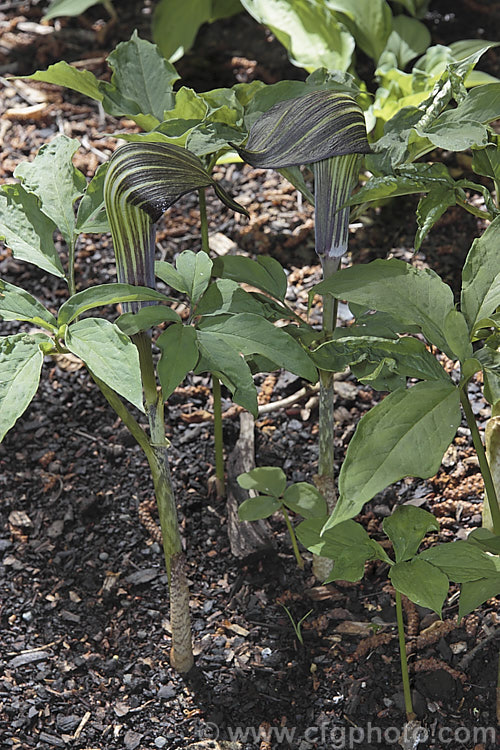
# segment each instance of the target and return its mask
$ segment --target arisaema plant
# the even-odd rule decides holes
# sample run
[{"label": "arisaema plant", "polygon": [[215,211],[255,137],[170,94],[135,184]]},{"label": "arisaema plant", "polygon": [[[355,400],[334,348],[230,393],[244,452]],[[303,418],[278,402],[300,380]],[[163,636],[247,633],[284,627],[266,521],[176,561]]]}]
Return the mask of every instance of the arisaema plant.
[{"label": "arisaema plant", "polygon": [[[357,181],[362,154],[370,152],[362,110],[350,95],[329,91],[316,91],[300,97],[277,103],[266,112],[253,124],[245,148],[236,147],[241,157],[253,166],[280,170],[311,164],[314,176],[315,230],[315,246],[322,265],[324,279],[329,278],[339,267],[341,259],[348,249],[349,213],[348,200]],[[334,376],[332,372],[320,371],[318,487],[325,497],[330,513],[335,506],[336,498],[334,475]],[[328,293],[323,298],[323,335],[326,341],[333,336],[337,316],[337,301]],[[316,560],[316,574],[325,578],[328,571]]]},{"label": "arisaema plant", "polygon": [[[110,160],[104,183],[104,200],[112,232],[119,282],[145,287],[154,287],[155,224],[167,208],[187,192],[213,186],[221,200],[232,209],[245,212],[206,172],[198,158],[183,148],[166,144],[142,142],[123,146],[116,151]],[[116,396],[107,388],[102,389],[110,402],[137,438],[146,455],[152,474],[162,532],[164,553],[169,582],[172,637],[172,662],[178,671],[187,672],[193,664],[189,609],[189,596],[174,494],[169,468],[168,451],[164,420],[164,399],[161,386],[157,381],[151,338],[147,330],[152,320],[170,319],[171,309],[163,306],[158,315],[148,316],[148,320],[138,318],[138,331],[131,337],[138,350],[146,410],[150,432],[149,438],[139,434],[122,407],[116,403]],[[141,301],[123,305],[126,312],[138,313],[144,307]]]}]

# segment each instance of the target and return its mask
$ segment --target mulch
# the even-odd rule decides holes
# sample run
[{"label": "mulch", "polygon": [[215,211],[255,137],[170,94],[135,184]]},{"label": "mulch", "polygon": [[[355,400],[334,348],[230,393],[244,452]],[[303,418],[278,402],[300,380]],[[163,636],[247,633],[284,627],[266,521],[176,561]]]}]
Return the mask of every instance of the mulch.
[{"label": "mulch", "polygon": [[[288,748],[304,750],[362,746],[368,750],[395,746],[405,720],[393,594],[384,564],[370,563],[361,582],[322,585],[311,575],[308,552],[304,571],[298,570],[281,517],[270,518],[270,547],[243,562],[231,555],[225,503],[215,497],[210,390],[206,377],[190,376],[170,399],[167,416],[172,471],[189,572],[196,668],[184,679],[169,667],[170,632],[167,584],[161,546],[140,522],[139,509],[151,500],[153,491],[144,456],[74,357],[47,360],[37,397],[0,446],[0,574],[1,608],[0,747],[9,749],[186,748],[234,750]],[[457,625],[457,598],[452,588],[440,622],[433,613],[406,602],[407,639],[415,709],[429,737],[419,748],[494,748],[497,722],[498,600],[492,599]],[[250,211],[250,221],[235,217],[209,198],[213,250],[274,255],[289,272],[289,301],[300,313],[307,310],[307,291],[321,278],[314,254],[313,212],[276,173],[234,165],[218,170],[229,191]],[[52,87],[30,84],[23,92],[4,79],[0,97],[7,114],[0,121],[0,173],[2,181],[12,181],[14,168],[60,131],[82,141],[74,162],[89,178],[118,144],[109,134],[134,124],[102,115],[92,102]],[[150,3],[123,2],[118,26],[107,26],[101,5],[88,11],[83,20],[66,19],[54,34],[42,33],[38,23],[46,3],[0,2],[0,75],[25,74],[59,59],[88,61],[95,75],[106,75],[105,55],[135,27],[148,37]],[[442,528],[425,543],[462,539],[481,522],[483,484],[466,425],[462,425],[436,476],[426,481],[404,480],[376,496],[359,519],[376,539],[383,539],[381,523],[397,503],[411,501],[435,513]],[[416,200],[408,197],[378,210],[353,229],[350,259],[361,262],[390,256],[433,267],[457,290],[465,252],[482,227],[459,209],[447,211],[418,254],[413,253]],[[302,76],[268,35],[247,18],[202,29],[197,47],[178,64],[184,80],[201,89],[259,77],[267,81]],[[317,400],[310,393],[304,400],[259,416],[255,432],[257,465],[282,465],[290,481],[311,481],[317,466]],[[494,3],[454,2],[433,2],[429,19],[437,42],[492,33],[490,23],[499,17]],[[180,250],[200,248],[196,197],[187,195],[167,212],[158,229],[158,256],[171,261]],[[337,382],[336,445],[339,466],[357,421],[381,396],[347,374]],[[52,307],[58,306],[65,295],[64,283],[14,259],[0,246],[0,277],[30,291]],[[76,256],[79,288],[116,279],[110,238],[90,235],[81,238]],[[294,376],[279,372],[274,379],[259,379],[269,402],[292,395],[304,385]],[[225,393],[224,439],[228,454],[239,436],[239,418]],[[483,427],[489,413],[478,382],[472,389],[473,405]],[[35,115],[22,116],[33,90],[40,95]],[[283,605],[297,622],[305,616],[299,641]],[[488,71],[499,74],[497,57],[488,55]],[[18,324],[2,323],[2,335],[19,329]]]}]

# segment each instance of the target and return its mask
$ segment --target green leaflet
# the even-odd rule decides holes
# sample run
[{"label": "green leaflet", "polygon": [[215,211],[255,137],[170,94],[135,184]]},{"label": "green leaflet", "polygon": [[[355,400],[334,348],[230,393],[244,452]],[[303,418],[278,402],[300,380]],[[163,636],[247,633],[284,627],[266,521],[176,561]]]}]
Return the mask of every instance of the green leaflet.
[{"label": "green leaflet", "polygon": [[199,358],[199,354],[195,329],[190,326],[186,326],[179,322],[170,326],[158,337],[157,344],[161,351],[161,357],[158,364],[158,373],[162,388],[162,392],[164,400],[168,399],[175,389],[184,379],[188,373],[194,369]]},{"label": "green leaflet", "polygon": [[315,91],[301,97],[277,103],[255,121],[250,130],[249,138],[245,148],[235,147],[241,157],[253,166],[267,168],[279,168],[312,163],[335,156],[367,153],[371,150],[367,140],[365,122],[362,110],[351,96],[333,91]]},{"label": "green leaflet", "polygon": [[440,569],[421,559],[416,558],[410,561],[398,562],[390,568],[389,576],[394,587],[416,604],[431,609],[441,616],[441,610],[449,588],[449,579]]},{"label": "green leaflet", "polygon": [[0,319],[5,320],[9,320],[28,321],[46,328],[56,328],[56,320],[52,314],[37,300],[31,295],[23,289],[0,279]]},{"label": "green leaflet", "polygon": [[96,307],[111,305],[133,301],[154,301],[163,302],[171,300],[161,293],[152,289],[119,283],[110,283],[94,286],[77,293],[64,302],[59,310],[58,319],[58,325],[66,325],[85,312]]},{"label": "green leaflet", "polygon": [[34,336],[21,333],[0,338],[0,441],[23,413],[33,398],[37,390],[43,361],[43,355],[39,347],[41,341],[48,341],[47,337],[39,334]]},{"label": "green leaflet", "polygon": [[21,184],[11,184],[0,187],[0,236],[11,249],[15,258],[32,263],[43,270],[60,278],[64,278],[64,271],[53,241],[53,235],[55,228],[53,221],[41,211],[37,197],[31,193],[27,192]]},{"label": "green leaflet", "polygon": [[96,318],[87,318],[74,323],[67,328],[65,339],[66,347],[84,362],[89,370],[107,385],[140,410],[144,411],[142,400],[142,383],[138,352],[136,347],[128,337],[123,334],[117,326],[104,319]]},{"label": "green leaflet", "polygon": [[463,268],[462,275],[461,309],[467,321],[470,330],[473,331],[479,321],[490,316],[500,304],[500,217],[497,217],[490,225],[481,237],[474,240]]},{"label": "green leaflet", "polygon": [[72,157],[80,145],[78,141],[64,136],[58,136],[48,143],[42,146],[32,162],[21,162],[15,169],[14,176],[20,179],[25,190],[36,195],[40,202],[41,211],[58,227],[69,246],[74,240],[75,226],[74,202],[85,193],[87,185],[85,177],[72,163]]},{"label": "green leaflet", "polygon": [[442,457],[454,436],[460,421],[460,403],[459,390],[450,381],[425,381],[407,389],[400,389],[390,394],[379,404],[362,417],[351,441],[340,473],[339,484],[340,498],[326,528],[356,515],[375,494],[394,482],[406,476],[430,477],[438,470]]}]

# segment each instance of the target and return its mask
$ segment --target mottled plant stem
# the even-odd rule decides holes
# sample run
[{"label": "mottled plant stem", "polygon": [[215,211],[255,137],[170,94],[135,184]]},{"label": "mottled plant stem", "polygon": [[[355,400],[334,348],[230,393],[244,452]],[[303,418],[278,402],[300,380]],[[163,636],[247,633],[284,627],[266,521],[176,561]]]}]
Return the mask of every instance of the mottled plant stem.
[{"label": "mottled plant stem", "polygon": [[[214,440],[215,462],[216,486],[217,497],[220,499],[225,497],[225,470],[223,448],[222,409],[221,384],[216,374],[212,373],[212,388],[214,419]],[[201,249],[209,255],[208,224],[205,189],[201,188],[198,192],[199,196],[201,236]]]},{"label": "mottled plant stem", "polygon": [[[334,405],[335,401],[334,384],[334,372],[319,370],[320,383],[319,404],[319,443],[318,474],[316,478],[316,484],[326,501],[328,512],[332,513],[336,505],[337,497],[335,486],[334,465]],[[325,339],[331,338],[336,327],[337,311],[337,301],[331,294],[325,294],[323,298],[323,315],[322,328]],[[318,579],[323,580],[329,575],[332,567],[331,559],[314,555],[313,560],[313,571]],[[327,279],[338,270],[340,263],[340,258],[322,258],[323,279]]]},{"label": "mottled plant stem", "polygon": [[76,236],[69,241],[68,247],[68,271],[67,278],[68,290],[69,296],[73,296],[76,292],[75,273],[75,265],[76,243]]},{"label": "mottled plant stem", "polygon": [[222,499],[225,495],[225,475],[224,466],[223,443],[222,405],[221,390],[221,383],[216,375],[212,373],[213,411],[214,409],[214,437],[215,459],[216,485],[217,497]]},{"label": "mottled plant stem", "polygon": [[295,532],[293,527],[286,507],[282,506],[282,510],[284,517],[285,522],[290,536],[293,550],[296,558],[297,564],[300,569],[304,569],[304,561],[300,553]]},{"label": "mottled plant stem", "polygon": [[168,578],[170,598],[170,614],[172,638],[171,661],[176,670],[182,673],[188,672],[194,664],[192,648],[190,615],[189,608],[189,594],[175,500],[168,459],[168,442],[165,434],[163,394],[157,389],[151,342],[148,333],[140,333],[131,337],[138,348],[145,400],[145,407],[150,429],[150,449],[146,455],[151,469],[162,534],[164,555]]},{"label": "mottled plant stem", "polygon": [[401,593],[395,589],[396,610],[400,657],[401,671],[403,686],[405,708],[408,721],[412,721],[415,717],[413,709],[409,676],[406,652],[406,647],[403,614]]},{"label": "mottled plant stem", "polygon": [[494,531],[495,535],[500,535],[500,509],[496,489],[490,468],[469,399],[465,384],[460,391],[461,402],[472,437],[474,447],[476,451],[485,487],[485,497]]}]

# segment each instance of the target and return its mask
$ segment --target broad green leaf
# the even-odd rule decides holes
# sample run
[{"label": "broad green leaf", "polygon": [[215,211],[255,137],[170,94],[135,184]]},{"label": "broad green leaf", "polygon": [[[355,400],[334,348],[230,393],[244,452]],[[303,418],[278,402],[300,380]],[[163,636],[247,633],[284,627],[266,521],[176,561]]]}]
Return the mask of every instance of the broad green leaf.
[{"label": "broad green leaf", "polygon": [[196,37],[197,31],[202,24],[232,15],[242,10],[239,0],[185,0],[181,3],[176,0],[161,0],[155,6],[152,25],[153,36],[164,57],[174,62],[182,57],[191,47]]},{"label": "broad green leaf", "polygon": [[213,274],[219,277],[249,284],[265,292],[282,301],[285,297],[287,289],[287,279],[284,271],[280,263],[270,256],[259,256],[257,260],[253,260],[245,256],[228,256],[215,259],[213,267]]},{"label": "broad green leaf", "polygon": [[160,302],[171,301],[168,297],[153,289],[118,283],[110,283],[92,287],[77,293],[64,302],[59,311],[58,318],[59,325],[68,324],[85,312],[96,307],[134,301],[156,301]]},{"label": "broad green leaf", "polygon": [[226,341],[229,346],[244,355],[261,354],[285,369],[310,381],[315,381],[317,377],[317,371],[307,354],[300,345],[286,333],[259,316],[251,313],[242,313],[226,318],[220,322],[217,317],[207,318],[200,322],[200,328],[204,331],[217,335],[222,341]]},{"label": "broad green leaf", "polygon": [[393,544],[396,562],[400,562],[411,559],[417,551],[426,533],[432,530],[439,531],[439,523],[433,515],[423,509],[408,505],[404,505],[396,508],[392,515],[383,520],[383,529]]},{"label": "broad green leaf", "polygon": [[140,410],[144,411],[142,399],[142,383],[138,352],[135,346],[128,337],[124,335],[116,325],[104,319],[87,318],[76,322],[67,328],[65,339],[66,347],[84,362],[88,369],[108,386]]},{"label": "broad green leaf", "polygon": [[392,566],[389,572],[390,579],[395,589],[406,596],[417,605],[429,608],[441,616],[441,610],[449,588],[449,579],[440,569],[423,560],[417,558],[410,561],[399,562]]},{"label": "broad green leaf", "polygon": [[37,391],[43,359],[43,355],[39,347],[39,341],[48,339],[44,336],[34,336],[21,333],[10,336],[0,337],[0,441],[25,411]]},{"label": "broad green leaf", "polygon": [[23,289],[0,279],[0,319],[8,321],[12,320],[27,321],[31,322],[36,325],[56,327],[56,320],[52,314],[37,300],[31,295]]},{"label": "broad green leaf", "polygon": [[207,254],[203,251],[196,253],[187,249],[179,255],[176,262],[177,270],[183,280],[186,291],[192,305],[196,304],[209,285],[212,268],[212,262]]},{"label": "broad green leaf", "polygon": [[[500,82],[475,87],[470,90],[465,98],[458,104],[456,108],[447,110],[438,117],[434,122],[432,127],[435,129],[447,125],[452,127],[460,123],[466,132],[470,123],[479,123],[483,125],[498,119],[498,114],[500,110]],[[480,49],[488,49],[484,47]]]},{"label": "broad green leaf", "polygon": [[490,316],[500,304],[500,217],[497,217],[489,226],[481,237],[474,240],[463,268],[462,275],[461,309],[472,332],[479,320]]},{"label": "broad green leaf", "polygon": [[324,517],[328,512],[325,500],[320,492],[312,485],[306,482],[300,482],[292,485],[285,490],[283,497],[283,503],[294,512],[306,518],[320,517]]},{"label": "broad green leaf", "polygon": [[154,267],[155,271],[155,275],[171,288],[179,292],[186,294],[188,293],[189,287],[185,280],[173,265],[165,261],[156,261]]},{"label": "broad green leaf", "polygon": [[80,203],[78,208],[76,222],[76,231],[79,233],[108,233],[110,229],[104,204],[104,197],[103,193],[104,181],[109,162],[99,166],[94,176],[88,185]]},{"label": "broad green leaf", "polygon": [[447,374],[434,356],[428,351],[423,342],[411,337],[401,337],[397,341],[370,336],[352,336],[340,337],[319,346],[311,352],[311,358],[320,369],[336,372],[342,372],[347,366],[356,367],[362,365],[365,373],[363,380],[368,377],[367,373],[374,371],[382,362],[393,372],[406,377],[437,380],[448,379]]},{"label": "broad green leaf", "polygon": [[119,316],[115,322],[121,331],[127,335],[131,336],[139,332],[147,330],[164,322],[168,322],[181,323],[180,317],[174,310],[165,306],[155,305],[141,308],[137,313],[129,312],[125,313]]},{"label": "broad green leaf", "polygon": [[467,543],[476,545],[483,550],[496,555],[500,555],[500,536],[495,535],[494,533],[487,529],[480,526],[479,528],[473,529],[467,538]]},{"label": "broad green leaf", "polygon": [[498,557],[493,557],[467,541],[460,540],[435,546],[425,550],[419,554],[417,559],[422,559],[434,565],[444,572],[451,581],[462,583],[490,577],[500,574],[500,561]]},{"label": "broad green leaf", "polygon": [[252,489],[265,494],[278,498],[282,496],[285,491],[286,485],[286,476],[281,468],[268,466],[266,467],[258,467],[248,472],[241,474],[237,477],[238,484],[244,489],[248,490]]},{"label": "broad green leaf", "polygon": [[334,560],[334,565],[331,573],[327,580],[331,581],[336,579],[354,581],[360,580],[363,576],[366,560],[381,559],[389,564],[393,563],[378,543],[371,539],[363,527],[352,520],[348,520],[335,527],[323,532],[326,518],[308,518],[296,527],[296,533],[300,542],[314,554],[329,558]]},{"label": "broad green leaf", "polygon": [[419,383],[407,390],[401,389],[390,394],[379,404],[363,416],[350,443],[339,477],[340,498],[330,520],[330,526],[355,516],[374,495],[392,483],[406,476],[429,477],[437,472],[443,455],[453,438],[460,423],[460,401],[459,390],[450,382],[427,381]]},{"label": "broad green leaf", "polygon": [[37,71],[26,78],[65,87],[78,92],[95,100],[101,102],[103,98],[103,94],[100,87],[100,82],[90,71],[78,69],[64,61],[60,61],[51,65],[45,71]]},{"label": "broad green leaf", "polygon": [[490,598],[497,597],[500,593],[500,575],[498,574],[490,578],[485,578],[474,581],[465,582],[461,585],[461,589],[459,603],[458,620],[470,613]]},{"label": "broad green leaf", "polygon": [[407,64],[418,55],[422,54],[430,44],[431,40],[431,36],[427,27],[422,23],[413,18],[401,14],[392,18],[392,31],[389,36],[386,46],[381,58],[378,62],[379,67],[390,60],[389,55],[393,55],[393,60],[399,69],[404,70]]},{"label": "broad green leaf", "polygon": [[87,185],[85,177],[72,163],[73,155],[79,147],[79,141],[60,135],[41,147],[33,162],[21,162],[15,169],[14,176],[20,179],[25,190],[36,195],[40,202],[41,210],[60,230],[65,240],[69,245],[73,242],[75,227],[75,216],[73,204],[85,192]]},{"label": "broad green leaf", "polygon": [[456,201],[455,192],[453,188],[434,187],[429,192],[427,196],[421,198],[417,207],[417,217],[418,229],[415,239],[415,251],[419,250],[423,240],[434,224],[438,221],[448,208],[455,205]]},{"label": "broad green leaf", "polygon": [[372,0],[368,3],[364,0],[327,0],[326,6],[337,13],[339,20],[343,22],[354,37],[357,44],[363,51],[367,55],[377,62],[385,47],[393,26],[392,14],[389,6],[385,0]]},{"label": "broad green leaf", "polygon": [[476,350],[474,354],[475,359],[479,362],[483,372],[484,388],[484,398],[492,405],[496,404],[500,399],[500,350],[485,346],[480,349]]},{"label": "broad green leaf", "polygon": [[[228,144],[240,145],[246,137],[246,133],[218,122],[206,122],[208,123],[198,125],[189,132],[186,139],[186,147],[199,156],[205,156],[218,152],[222,153],[232,151],[231,147]],[[237,156],[230,161],[239,161],[239,157]],[[222,163],[218,160],[218,164]]]},{"label": "broad green leaf", "polygon": [[228,313],[232,314],[248,312],[264,316],[264,306],[255,299],[252,295],[245,291],[234,281],[222,278],[215,281],[210,284],[196,306],[195,315],[208,316],[220,315]]},{"label": "broad green leaf", "polygon": [[253,521],[266,518],[270,516],[282,507],[281,502],[272,496],[258,495],[244,500],[238,508],[238,516],[241,521]]},{"label": "broad green leaf", "polygon": [[355,44],[354,40],[343,24],[337,21],[335,15],[322,0],[241,0],[242,5],[258,22],[266,25],[287,50],[291,61],[296,65],[304,68],[310,72],[321,67],[331,70],[339,70],[346,71],[350,66]]},{"label": "broad green leaf", "polygon": [[500,182],[500,148],[498,144],[489,144],[486,147],[473,150],[473,156],[472,167],[474,172],[490,178],[496,181]]},{"label": "broad green leaf", "polygon": [[101,0],[52,0],[46,13],[44,14],[43,19],[47,21],[53,18],[64,16],[76,16],[81,14],[94,5],[98,4]]},{"label": "broad green leaf", "polygon": [[[427,138],[434,146],[446,150],[457,151],[462,151],[472,147],[476,148],[484,146],[488,143],[488,131],[486,127],[479,122],[463,120],[457,120],[448,116],[448,110],[433,122],[430,126],[424,128],[416,127],[416,132],[423,138]],[[451,113],[457,110],[450,110]]]},{"label": "broad green leaf", "polygon": [[462,363],[473,356],[473,351],[466,319],[462,313],[456,310],[451,310],[448,314],[445,320],[444,332],[448,345],[451,350]]},{"label": "broad green leaf", "polygon": [[175,389],[195,367],[199,358],[199,354],[195,328],[179,323],[175,323],[170,326],[158,337],[157,344],[161,352],[161,357],[158,364],[158,372],[164,400],[168,399]]},{"label": "broad green leaf", "polygon": [[311,300],[315,294],[331,293],[337,298],[363,305],[369,308],[389,313],[412,325],[418,325],[429,342],[434,344],[451,356],[444,332],[444,324],[447,314],[455,307],[451,289],[432,271],[425,269],[417,269],[402,261],[395,259],[389,260],[376,260],[368,264],[355,266],[339,271],[314,287],[309,294]]},{"label": "broad green leaf", "polygon": [[424,17],[428,9],[431,0],[393,0],[401,5],[413,16],[417,18],[421,18]]},{"label": "broad green leaf", "polygon": [[119,44],[106,60],[113,71],[110,84],[100,84],[104,94],[103,103],[105,110],[114,116],[127,115],[146,131],[152,129],[164,120],[164,112],[174,106],[173,84],[179,77],[175,69],[162,55],[156,45],[140,38],[135,30],[130,40]]},{"label": "broad green leaf", "polygon": [[64,271],[53,241],[53,234],[56,226],[40,209],[37,197],[27,191],[19,184],[3,185],[0,189],[0,236],[11,249],[15,258],[32,263],[43,270],[60,278],[64,278]]},{"label": "broad green leaf", "polygon": [[238,350],[225,339],[216,334],[198,329],[197,334],[200,359],[194,373],[209,372],[218,377],[233,394],[233,400],[245,408],[256,417],[258,416],[257,393],[250,368]]}]

